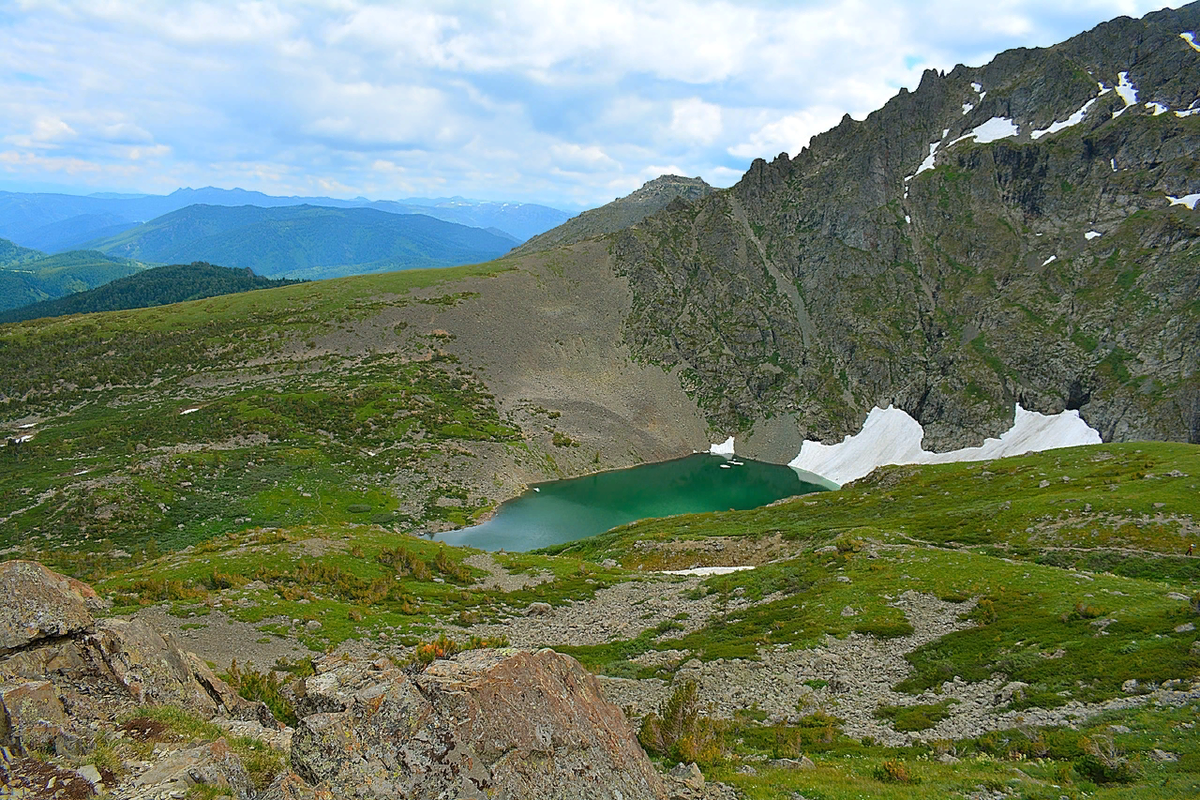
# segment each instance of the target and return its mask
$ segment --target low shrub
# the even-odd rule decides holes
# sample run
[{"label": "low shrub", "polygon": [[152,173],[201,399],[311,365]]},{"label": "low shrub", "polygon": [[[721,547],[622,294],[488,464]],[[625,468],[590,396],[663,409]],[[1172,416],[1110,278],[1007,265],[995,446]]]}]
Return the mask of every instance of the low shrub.
[{"label": "low shrub", "polygon": [[904,762],[897,759],[886,759],[873,772],[873,777],[881,782],[910,785],[919,784],[919,779],[912,773]]},{"label": "low shrub", "polygon": [[262,673],[250,668],[239,668],[235,658],[231,663],[228,673],[221,677],[242,697],[248,700],[264,702],[275,718],[286,725],[294,727],[298,722],[295,711],[290,701],[282,694],[281,687],[273,671]]},{"label": "low shrub", "polygon": [[729,751],[724,741],[725,724],[702,715],[699,704],[697,683],[690,680],[681,685],[663,702],[657,713],[648,714],[644,720],[638,735],[639,741],[650,752],[680,762],[694,762],[700,765],[712,765],[723,761]]}]

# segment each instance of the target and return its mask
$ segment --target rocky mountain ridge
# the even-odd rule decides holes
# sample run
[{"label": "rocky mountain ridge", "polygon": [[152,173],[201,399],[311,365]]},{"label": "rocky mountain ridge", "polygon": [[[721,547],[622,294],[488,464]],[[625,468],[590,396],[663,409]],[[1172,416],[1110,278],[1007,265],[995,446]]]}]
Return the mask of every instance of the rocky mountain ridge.
[{"label": "rocky mountain ridge", "polygon": [[1198,258],[1200,233],[1192,195],[1200,191],[1199,53],[1189,34],[1200,26],[1200,8],[1195,4],[1137,19],[1120,18],[1049,49],[1005,51],[984,67],[926,72],[916,92],[903,91],[860,123],[847,117],[796,156],[756,161],[738,185],[690,203],[681,202],[614,237],[616,270],[629,277],[635,303],[624,329],[636,356],[683,372],[686,387],[719,431],[756,432],[763,441],[794,425],[805,437],[830,441],[856,431],[869,408],[894,403],[926,426],[926,447],[945,449],[977,442],[1010,426],[1014,402],[1047,413],[1075,407],[1107,439],[1161,438],[1200,442]]},{"label": "rocky mountain ridge", "polygon": [[648,182],[630,194],[598,208],[588,210],[556,227],[529,240],[514,250],[514,254],[528,254],[568,245],[590,238],[623,230],[664,209],[677,199],[692,201],[708,196],[715,190],[699,177],[689,178],[673,175],[663,175]]}]

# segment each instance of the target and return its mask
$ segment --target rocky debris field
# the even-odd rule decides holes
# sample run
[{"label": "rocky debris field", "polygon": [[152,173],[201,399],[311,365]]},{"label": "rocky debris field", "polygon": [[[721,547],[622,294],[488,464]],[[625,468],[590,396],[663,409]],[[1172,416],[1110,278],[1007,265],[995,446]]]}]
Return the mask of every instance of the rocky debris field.
[{"label": "rocky debris field", "polygon": [[80,800],[98,795],[135,800],[162,800],[196,795],[263,800],[298,800],[340,796],[606,798],[730,798],[729,788],[708,781],[693,767],[664,776],[646,756],[621,709],[605,699],[600,682],[572,658],[547,649],[500,648],[470,651],[428,663],[385,656],[364,643],[351,641],[313,662],[312,674],[274,685],[296,714],[294,728],[279,723],[263,702],[244,700],[196,655],[179,649],[172,634],[163,635],[144,619],[95,619],[105,602],[88,586],[28,561],[0,562],[0,594],[19,599],[0,612],[0,781],[4,797],[25,800]]}]

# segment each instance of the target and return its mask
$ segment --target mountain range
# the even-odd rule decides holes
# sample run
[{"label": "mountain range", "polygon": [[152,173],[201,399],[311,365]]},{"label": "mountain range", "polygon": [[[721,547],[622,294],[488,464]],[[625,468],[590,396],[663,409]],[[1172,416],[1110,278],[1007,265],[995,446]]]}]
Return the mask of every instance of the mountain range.
[{"label": "mountain range", "polygon": [[507,234],[446,222],[421,214],[395,214],[368,208],[330,208],[306,205],[272,207],[190,205],[108,238],[90,242],[87,246],[111,255],[162,264],[202,261],[238,268],[251,268],[259,275],[316,278],[401,269],[448,266],[483,261],[503,255],[518,242]]},{"label": "mountain range", "polygon": [[47,193],[0,192],[0,236],[23,246],[51,253],[80,248],[88,241],[114,236],[139,224],[191,205],[279,207],[309,205],[337,208],[369,208],[395,214],[419,214],[471,227],[494,228],[521,242],[570,218],[567,212],[537,204],[477,201],[459,197],[430,199],[414,198],[397,201],[370,201],[364,198],[349,200],[324,197],[280,197],[239,189],[222,189],[207,187],[200,189],[182,188],[168,195],[122,195],[102,194],[83,196]]}]

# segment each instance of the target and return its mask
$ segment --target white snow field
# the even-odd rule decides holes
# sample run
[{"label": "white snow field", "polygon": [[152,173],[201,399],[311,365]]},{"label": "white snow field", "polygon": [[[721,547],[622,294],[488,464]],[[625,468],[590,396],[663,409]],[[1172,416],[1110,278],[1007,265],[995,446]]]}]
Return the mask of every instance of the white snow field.
[{"label": "white snow field", "polygon": [[1119,82],[1116,91],[1125,103],[1125,108],[1113,113],[1114,118],[1119,116],[1126,110],[1137,103],[1137,91],[1133,84],[1129,81],[1128,72],[1123,71],[1118,74]]},{"label": "white snow field", "polygon": [[804,441],[799,454],[788,465],[818,475],[838,484],[844,484],[867,475],[877,467],[892,464],[928,464],[986,460],[1025,453],[1102,442],[1100,435],[1083,421],[1075,409],[1053,415],[1024,410],[1018,403],[1013,426],[998,438],[987,438],[981,446],[940,453],[925,451],[921,446],[923,431],[921,425],[905,412],[892,406],[885,409],[873,408],[859,433],[845,438],[841,443],[830,445],[808,440]]},{"label": "white snow field", "polygon": [[709,449],[709,454],[731,457],[735,455],[734,443],[735,439],[732,435],[724,443],[716,444],[712,444]]},{"label": "white snow field", "polygon": [[1200,193],[1194,193],[1179,197],[1167,196],[1167,198],[1170,202],[1170,205],[1182,205],[1190,209],[1195,210],[1200,197]]},{"label": "white snow field", "polygon": [[1079,109],[1062,122],[1055,121],[1045,129],[1036,130],[1031,133],[1031,137],[1036,140],[1044,136],[1076,125],[1083,121],[1091,107],[1096,101],[1098,97],[1088,101]]}]

